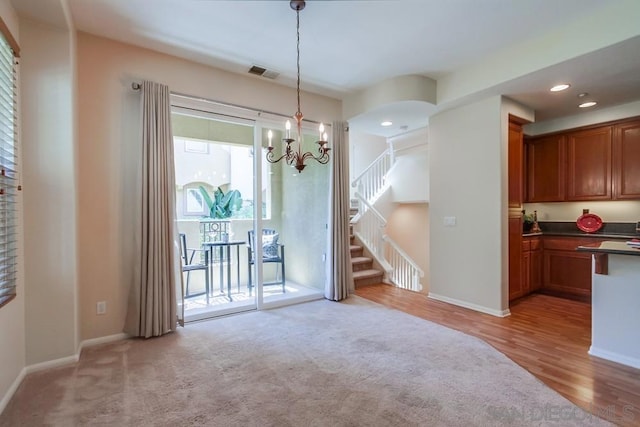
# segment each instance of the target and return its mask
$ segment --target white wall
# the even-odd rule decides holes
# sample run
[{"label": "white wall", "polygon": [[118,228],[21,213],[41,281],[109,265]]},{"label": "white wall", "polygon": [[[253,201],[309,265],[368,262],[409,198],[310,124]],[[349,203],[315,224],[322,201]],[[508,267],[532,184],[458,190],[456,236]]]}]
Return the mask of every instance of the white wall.
[{"label": "white wall", "polygon": [[570,116],[557,119],[540,122],[531,123],[524,126],[523,129],[526,135],[533,136],[585,126],[610,121],[623,119],[636,116],[640,116],[640,101],[624,104],[608,108],[604,108],[582,113],[578,115]]},{"label": "white wall", "polygon": [[429,190],[428,145],[428,129],[426,127],[401,136],[389,138],[388,142],[390,147],[394,150],[395,156],[395,164],[389,175],[389,182],[391,186],[392,200],[397,203],[425,203],[429,201]]},{"label": "white wall", "polygon": [[397,203],[427,203],[429,200],[429,184],[428,157],[427,146],[420,150],[416,150],[410,153],[406,153],[396,156],[394,169],[390,171],[389,178],[392,194],[392,200]]},{"label": "white wall", "polygon": [[601,8],[590,13],[567,18],[567,24],[552,31],[546,31],[538,37],[508,47],[488,56],[483,56],[481,60],[470,66],[462,68],[438,80],[437,85],[438,105],[466,102],[493,94],[498,94],[497,89],[498,85],[527,75],[532,72],[546,68],[587,53],[592,52],[640,35],[640,3],[636,0],[621,0],[613,2],[603,2]]},{"label": "white wall", "polygon": [[180,138],[176,138],[177,141],[174,146],[174,156],[176,167],[176,185],[181,187],[194,182],[208,183],[212,187],[217,187],[227,184],[231,181],[230,150],[218,144],[208,144],[208,153],[195,153],[186,151],[185,146],[185,140]]},{"label": "white wall", "polygon": [[387,142],[386,138],[361,132],[357,130],[350,128],[349,135],[350,161],[350,182],[368,167],[383,151],[387,149]]},{"label": "white wall", "polygon": [[[11,302],[0,308],[0,357],[0,412],[2,411],[18,382],[17,382],[25,365],[25,297],[24,274],[24,258],[21,244],[18,244],[19,252],[17,261],[18,271],[17,279],[16,298]],[[0,15],[15,39],[20,43],[18,18],[8,0],[0,0]],[[18,242],[22,242],[23,224],[21,215],[17,220],[18,230]],[[22,198],[18,196],[18,202],[21,203]]]},{"label": "white wall", "polygon": [[637,283],[640,276],[640,264],[636,256],[608,254],[608,275],[593,274],[592,315],[592,342],[589,354],[636,368],[640,368],[640,342],[637,338],[638,328],[640,328],[640,317],[637,313],[637,302],[640,295],[640,288]]},{"label": "white wall", "polygon": [[[493,97],[482,101],[431,116],[429,130],[430,209],[429,222],[430,242],[429,261],[430,275],[429,280],[430,296],[499,315],[506,307],[502,295],[502,225],[503,195],[502,170],[504,166],[500,97]],[[456,217],[456,226],[444,226],[444,217]]]},{"label": "white wall", "polygon": [[405,102],[419,101],[431,106],[435,106],[437,93],[436,81],[425,76],[417,75],[403,75],[390,78],[379,82],[360,91],[351,94],[345,98],[343,108],[343,116],[349,119],[371,111],[376,109],[383,105]]},{"label": "white wall", "polygon": [[422,293],[428,293],[429,289],[429,248],[430,244],[429,233],[429,205],[425,203],[414,203],[410,204],[399,204],[387,219],[386,233],[390,237],[408,254],[425,273],[425,277],[420,279],[423,288]]},{"label": "white wall", "polygon": [[[132,282],[134,251],[132,239],[136,200],[134,188],[137,177],[136,162],[139,154],[139,93],[131,90],[131,82],[146,79],[168,84],[172,91],[281,113],[289,115],[296,107],[296,89],[286,88],[257,77],[237,75],[174,57],[83,33],[78,33],[79,119],[79,248],[79,280],[81,291],[81,337],[87,339],[121,333],[125,317],[129,289]],[[303,92],[306,118],[329,123],[341,117],[341,101]],[[99,316],[95,315],[95,305],[98,300],[107,300],[107,314]]]},{"label": "white wall", "polygon": [[76,301],[77,297],[76,246],[76,212],[77,206],[76,189],[74,95],[73,40],[68,31],[21,19],[22,131],[24,170],[25,277],[26,295],[26,359],[28,365],[75,355],[77,347]]}]

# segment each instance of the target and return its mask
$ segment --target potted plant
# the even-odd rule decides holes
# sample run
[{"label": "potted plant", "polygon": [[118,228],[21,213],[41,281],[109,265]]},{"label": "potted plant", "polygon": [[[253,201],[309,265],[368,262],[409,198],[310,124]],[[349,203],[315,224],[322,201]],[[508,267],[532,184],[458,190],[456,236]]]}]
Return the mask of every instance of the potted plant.
[{"label": "potted plant", "polygon": [[209,209],[209,218],[220,219],[225,219],[231,217],[234,212],[239,210],[242,206],[242,200],[241,193],[237,190],[229,190],[226,194],[218,187],[216,189],[212,198],[207,191],[205,187],[199,185],[199,189]]},{"label": "potted plant", "polygon": [[532,231],[531,230],[535,221],[534,215],[532,214],[526,214],[525,210],[522,210],[522,215],[523,233],[527,233]]}]

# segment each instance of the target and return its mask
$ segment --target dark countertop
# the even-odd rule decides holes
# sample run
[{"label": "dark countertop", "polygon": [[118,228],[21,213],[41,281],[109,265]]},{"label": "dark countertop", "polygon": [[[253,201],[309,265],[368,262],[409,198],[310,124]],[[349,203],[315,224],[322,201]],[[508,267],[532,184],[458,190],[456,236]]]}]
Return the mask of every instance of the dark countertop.
[{"label": "dark countertop", "polygon": [[536,236],[540,235],[547,236],[560,236],[571,237],[594,238],[627,239],[640,238],[640,234],[636,233],[636,223],[604,223],[601,229],[593,233],[586,233],[577,228],[576,222],[538,222],[543,233],[523,233],[523,237]]}]

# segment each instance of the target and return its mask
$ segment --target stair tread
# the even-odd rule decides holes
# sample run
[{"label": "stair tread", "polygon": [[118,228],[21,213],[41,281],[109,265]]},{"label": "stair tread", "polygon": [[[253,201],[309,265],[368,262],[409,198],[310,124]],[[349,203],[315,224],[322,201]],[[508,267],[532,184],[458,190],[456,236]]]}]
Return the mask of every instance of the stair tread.
[{"label": "stair tread", "polygon": [[383,271],[375,269],[366,269],[368,270],[364,270],[353,272],[353,278],[356,279],[368,278],[370,277],[381,276],[383,275]]},{"label": "stair tread", "polygon": [[351,258],[352,264],[358,264],[363,263],[372,262],[372,258],[363,256],[357,256]]},{"label": "stair tread", "polygon": [[364,247],[357,245],[350,245],[350,249],[351,251],[358,250],[362,249]]}]

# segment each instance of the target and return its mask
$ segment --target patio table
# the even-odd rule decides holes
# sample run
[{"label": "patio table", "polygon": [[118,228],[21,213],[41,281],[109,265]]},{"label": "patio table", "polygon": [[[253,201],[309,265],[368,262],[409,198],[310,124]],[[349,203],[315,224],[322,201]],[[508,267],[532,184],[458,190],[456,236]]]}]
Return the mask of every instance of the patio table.
[{"label": "patio table", "polygon": [[202,245],[209,251],[210,261],[210,277],[213,277],[213,262],[215,255],[215,249],[218,248],[218,258],[220,267],[219,276],[220,293],[224,293],[224,274],[225,248],[226,250],[227,271],[226,278],[227,296],[229,301],[233,301],[231,294],[231,251],[232,245],[236,247],[237,282],[238,292],[240,291],[240,264],[239,260],[240,252],[240,245],[243,245],[247,242],[240,240],[234,240],[230,241],[224,241],[206,242]]}]

